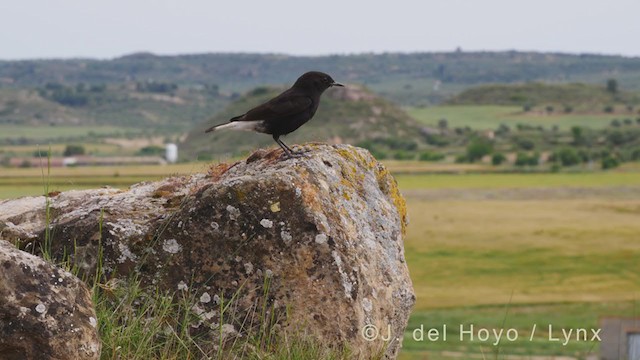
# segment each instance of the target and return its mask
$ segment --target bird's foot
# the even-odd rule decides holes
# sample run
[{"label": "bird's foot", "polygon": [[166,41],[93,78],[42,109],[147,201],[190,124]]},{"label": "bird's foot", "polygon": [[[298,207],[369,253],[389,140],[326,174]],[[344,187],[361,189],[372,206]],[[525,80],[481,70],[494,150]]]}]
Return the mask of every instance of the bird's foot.
[{"label": "bird's foot", "polygon": [[303,151],[295,151],[291,150],[293,151],[283,151],[282,155],[281,156],[287,158],[285,159],[302,158],[306,158],[310,157]]}]

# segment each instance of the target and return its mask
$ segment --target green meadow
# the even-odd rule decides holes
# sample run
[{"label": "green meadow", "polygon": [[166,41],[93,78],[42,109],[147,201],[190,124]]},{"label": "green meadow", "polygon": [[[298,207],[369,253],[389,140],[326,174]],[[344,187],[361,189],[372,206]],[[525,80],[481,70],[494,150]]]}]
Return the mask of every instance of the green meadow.
[{"label": "green meadow", "polygon": [[512,127],[522,124],[533,126],[540,126],[549,129],[555,126],[563,130],[567,130],[574,126],[586,127],[596,129],[605,128],[614,119],[623,119],[627,117],[635,118],[634,115],[587,113],[565,113],[558,111],[553,113],[523,112],[523,107],[494,105],[450,105],[419,108],[415,107],[409,107],[405,109],[413,118],[426,125],[434,126],[442,119],[446,119],[450,128],[470,126],[475,129],[496,129],[502,124]]},{"label": "green meadow", "polygon": [[[512,174],[464,172],[483,169],[427,164],[389,162],[388,166],[393,171],[407,200],[410,222],[405,240],[405,252],[417,299],[408,327],[404,335],[403,360],[432,359],[502,359],[508,355],[533,356],[562,356],[579,359],[598,352],[599,343],[590,341],[570,341],[566,344],[549,338],[562,338],[562,329],[597,328],[600,316],[637,316],[640,312],[640,199],[640,174],[634,166],[625,166],[610,172]],[[205,171],[209,164],[196,163],[163,166],[70,168],[34,169],[3,169],[0,173],[0,198],[42,194],[44,181],[49,181],[49,191],[100,187],[106,185],[124,188],[133,183],[175,175]],[[459,333],[470,328],[518,332],[518,338],[513,341],[491,337],[484,341]],[[440,339],[430,340],[425,336],[429,330],[440,332]]]}]

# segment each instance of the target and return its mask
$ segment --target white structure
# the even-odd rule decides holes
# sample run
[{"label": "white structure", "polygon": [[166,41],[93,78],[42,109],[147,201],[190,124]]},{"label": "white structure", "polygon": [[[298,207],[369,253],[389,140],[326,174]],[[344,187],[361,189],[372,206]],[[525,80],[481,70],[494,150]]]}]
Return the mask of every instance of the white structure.
[{"label": "white structure", "polygon": [[176,163],[178,159],[178,148],[176,144],[170,143],[165,145],[165,150],[166,148],[166,153],[165,157],[168,163]]}]

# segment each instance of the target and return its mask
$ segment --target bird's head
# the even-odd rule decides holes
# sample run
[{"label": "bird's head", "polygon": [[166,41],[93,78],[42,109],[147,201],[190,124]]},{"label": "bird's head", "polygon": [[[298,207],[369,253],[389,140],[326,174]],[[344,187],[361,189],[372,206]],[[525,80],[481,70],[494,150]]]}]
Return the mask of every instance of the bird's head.
[{"label": "bird's head", "polygon": [[293,87],[303,88],[316,90],[321,93],[325,90],[330,87],[336,86],[343,87],[344,85],[338,83],[333,80],[328,74],[316,71],[311,71],[304,74],[298,78]]}]

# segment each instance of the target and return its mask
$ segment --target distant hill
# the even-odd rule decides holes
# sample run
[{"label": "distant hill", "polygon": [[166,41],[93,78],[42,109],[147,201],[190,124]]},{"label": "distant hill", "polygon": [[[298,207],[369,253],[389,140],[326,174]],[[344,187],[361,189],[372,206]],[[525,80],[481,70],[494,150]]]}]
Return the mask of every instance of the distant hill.
[{"label": "distant hill", "polygon": [[218,94],[217,89],[201,87],[179,88],[173,84],[153,82],[122,83],[121,84],[68,86],[60,83],[47,83],[43,86],[31,89],[0,88],[0,125],[103,125],[142,128],[150,128],[160,131],[185,131],[228,104],[229,98]]},{"label": "distant hill", "polygon": [[533,107],[538,106],[560,106],[577,110],[590,111],[601,111],[605,106],[622,105],[633,106],[640,105],[640,94],[618,90],[616,86],[609,89],[603,85],[598,85],[578,83],[563,84],[525,83],[523,84],[496,84],[476,86],[463,91],[445,102],[448,105],[509,105]]},{"label": "distant hill", "polygon": [[305,57],[276,54],[229,54],[223,53],[170,56],[159,56],[148,53],[139,53],[108,60],[85,59],[0,61],[0,87],[23,88],[41,87],[48,83],[60,83],[71,87],[81,83],[89,85],[112,84],[145,81],[173,83],[179,86],[217,86],[223,94],[241,93],[258,86],[292,84],[301,73],[314,69],[328,72],[338,81],[356,84],[363,84],[377,93],[403,105],[427,105],[437,103],[471,86],[490,83],[545,82],[579,82],[603,84],[610,78],[617,78],[622,89],[640,90],[640,58],[596,55],[581,55],[508,51],[504,52],[397,53],[341,55]]},{"label": "distant hill", "polygon": [[[350,86],[345,88],[331,88],[324,94],[319,108],[314,118],[295,132],[282,139],[289,145],[312,141],[356,144],[375,143],[376,147],[394,150],[405,148],[418,149],[425,145],[421,126],[401,109],[384,99],[363,88]],[[204,130],[212,125],[225,122],[233,116],[242,114],[251,108],[277,95],[282,89],[259,87],[242,97],[211,119],[195,127],[180,146],[181,157],[188,160],[235,156],[266,146],[277,146],[269,135],[243,131],[222,131],[205,134]]]}]

